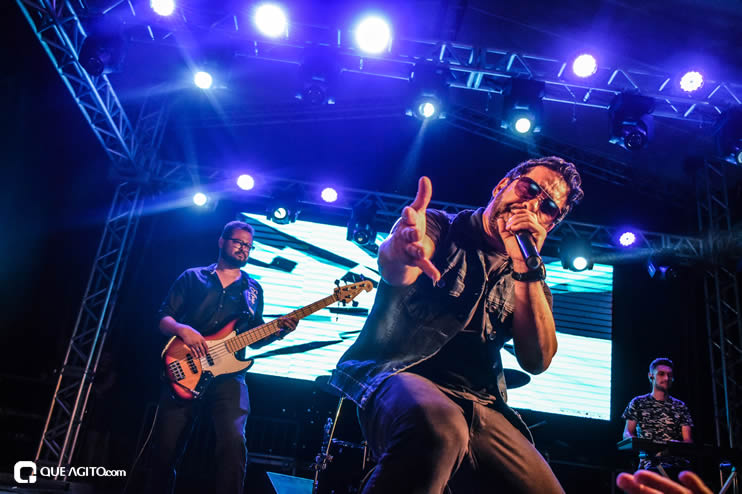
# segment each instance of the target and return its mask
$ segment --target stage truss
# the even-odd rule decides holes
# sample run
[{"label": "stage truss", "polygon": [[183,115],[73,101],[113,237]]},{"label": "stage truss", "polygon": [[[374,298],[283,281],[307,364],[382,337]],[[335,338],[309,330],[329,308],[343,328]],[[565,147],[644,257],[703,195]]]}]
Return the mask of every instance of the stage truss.
[{"label": "stage truss", "polygon": [[[157,151],[167,119],[167,105],[156,97],[147,98],[135,126],[131,124],[107,76],[92,77],[80,66],[79,53],[87,34],[71,1],[37,0],[15,0],[113,164],[113,175],[122,181],[117,187],[54,393],[36,455],[36,460],[59,466],[71,466],[87,401],[115,306],[121,281],[145,203],[163,191],[232,181],[222,170],[210,170],[194,164],[159,161]],[[455,80],[453,88],[499,93],[508,78],[526,76],[546,81],[547,101],[606,109],[611,98],[620,91],[633,88],[657,100],[656,116],[690,121],[702,125],[710,123],[728,106],[739,103],[740,84],[708,82],[706,91],[696,96],[677,97],[670,92],[672,76],[620,69],[600,69],[589,85],[568,80],[565,61],[511,53],[501,50],[435,41],[396,40],[392,51],[382,57],[365,57],[343,43],[347,33],[336,30],[296,25],[288,39],[276,43],[253,38],[252,49],[242,55],[295,64],[302,60],[305,47],[316,45],[332,48],[343,56],[345,71],[408,80],[413,64],[432,61],[451,70]],[[740,321],[738,283],[735,273],[717,265],[707,272],[705,282],[709,343],[717,411],[717,438],[735,446],[739,439],[738,423],[733,417],[740,407],[740,383],[735,380],[740,363]],[[692,257],[709,252],[712,235],[727,228],[729,216],[725,185],[709,185],[699,204],[700,229],[708,233],[708,239],[639,231],[641,247],[652,250],[672,249]],[[553,151],[582,164],[598,177],[620,185],[628,183],[622,164],[608,158],[589,155],[573,148]],[[347,208],[365,201],[373,201],[381,217],[392,221],[413,198],[356,189],[340,190],[348,200]],[[612,249],[616,228],[565,221],[549,240],[556,241],[567,231],[589,238],[595,247]],[[478,110],[461,109],[451,117],[451,124],[507,144],[508,137],[496,130]],[[273,187],[313,188],[313,184],[268,177],[265,181]],[[209,28],[244,36],[228,17]],[[149,42],[168,40],[170,31],[148,26]],[[462,204],[435,202],[431,205],[452,212],[470,207]],[[723,167],[710,168],[717,176],[708,175],[708,184],[717,184],[723,177]],[[179,29],[191,28],[183,21]],[[84,0],[74,4],[84,8]]]}]

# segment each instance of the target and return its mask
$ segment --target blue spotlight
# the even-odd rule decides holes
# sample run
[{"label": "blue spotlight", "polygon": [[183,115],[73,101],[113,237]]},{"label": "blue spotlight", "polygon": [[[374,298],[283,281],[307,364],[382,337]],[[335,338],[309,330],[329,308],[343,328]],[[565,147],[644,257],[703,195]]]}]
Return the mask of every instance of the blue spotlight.
[{"label": "blue spotlight", "polygon": [[425,118],[430,118],[437,113],[437,109],[434,103],[430,101],[428,101],[421,104],[418,109],[420,114]]},{"label": "blue spotlight", "polygon": [[321,196],[322,198],[325,202],[332,203],[336,201],[338,197],[338,193],[337,192],[334,188],[328,187],[324,188],[321,192]]},{"label": "blue spotlight", "polygon": [[175,8],[175,0],[150,0],[150,6],[154,12],[161,16],[170,16],[174,12]]},{"label": "blue spotlight", "polygon": [[208,201],[208,197],[204,193],[200,192],[198,192],[194,194],[192,199],[194,204],[197,206],[202,207],[206,205]]},{"label": "blue spotlight", "polygon": [[378,54],[384,51],[388,46],[391,39],[391,30],[389,25],[383,18],[376,16],[369,16],[360,21],[355,30],[355,36],[356,42],[362,51],[372,54]]},{"label": "blue spotlight", "polygon": [[588,54],[582,54],[575,58],[572,67],[573,73],[579,77],[584,78],[589,77],[594,74],[597,70],[597,64],[596,60],[592,55]]},{"label": "blue spotlight", "polygon": [[287,17],[283,9],[274,4],[267,3],[261,5],[256,9],[253,21],[260,32],[266,36],[274,38],[284,35],[287,31]]},{"label": "blue spotlight", "polygon": [[254,187],[255,183],[253,177],[247,174],[241,174],[237,179],[237,184],[240,189],[245,190],[250,190]]},{"label": "blue spotlight", "polygon": [[632,245],[636,242],[636,237],[635,232],[627,231],[622,233],[619,237],[619,242],[621,246],[628,247]]},{"label": "blue spotlight", "polygon": [[682,76],[679,83],[682,90],[689,93],[693,92],[702,87],[704,81],[701,73],[697,71],[689,71]]},{"label": "blue spotlight", "polygon": [[213,79],[210,73],[203,71],[197,71],[194,75],[194,84],[198,87],[202,89],[210,89],[213,83]]}]

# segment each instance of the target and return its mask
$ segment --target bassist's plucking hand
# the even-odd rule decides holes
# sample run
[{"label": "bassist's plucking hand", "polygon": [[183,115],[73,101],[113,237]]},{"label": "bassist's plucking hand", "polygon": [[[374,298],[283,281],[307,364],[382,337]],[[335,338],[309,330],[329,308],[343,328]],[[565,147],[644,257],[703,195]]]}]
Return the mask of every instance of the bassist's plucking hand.
[{"label": "bassist's plucking hand", "polygon": [[178,332],[178,336],[189,348],[194,354],[198,358],[204,357],[208,352],[208,347],[205,338],[196,330],[190,326],[186,325],[182,325]]}]

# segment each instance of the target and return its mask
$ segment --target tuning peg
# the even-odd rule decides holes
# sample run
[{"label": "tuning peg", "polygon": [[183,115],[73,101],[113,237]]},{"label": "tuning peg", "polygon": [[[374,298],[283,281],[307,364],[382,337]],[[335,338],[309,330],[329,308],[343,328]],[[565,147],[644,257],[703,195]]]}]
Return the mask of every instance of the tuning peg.
[{"label": "tuning peg", "polygon": [[347,302],[345,300],[341,300],[341,303],[344,307],[347,306]]},{"label": "tuning peg", "polygon": [[334,284],[338,287],[340,287],[340,280],[338,279],[337,278],[334,282]]},{"label": "tuning peg", "polygon": [[352,307],[358,307],[359,303],[358,302],[354,300],[353,302],[352,300]]}]

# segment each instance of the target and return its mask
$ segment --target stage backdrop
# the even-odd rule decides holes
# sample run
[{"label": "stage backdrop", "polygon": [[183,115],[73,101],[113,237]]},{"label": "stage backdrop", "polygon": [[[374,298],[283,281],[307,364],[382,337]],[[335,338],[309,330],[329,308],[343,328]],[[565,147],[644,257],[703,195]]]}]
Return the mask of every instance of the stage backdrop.
[{"label": "stage backdrop", "polygon": [[[554,296],[554,313],[558,335],[559,349],[548,371],[534,377],[525,387],[509,390],[509,404],[514,407],[560,414],[610,420],[612,298],[613,266],[596,264],[593,270],[576,273],[562,269],[560,261],[546,258],[547,280]],[[345,227],[304,221],[281,225],[271,222],[261,215],[245,214],[243,218],[256,228],[254,247],[245,270],[262,284],[265,294],[264,316],[267,321],[330,295],[337,280],[355,282],[363,276],[376,284],[379,280],[376,257],[347,239]],[[302,320],[299,329],[282,340],[257,350],[248,350],[248,357],[256,359],[250,372],[308,380],[329,375],[339,358],[356,338],[372,305],[376,290],[356,297],[357,307],[333,305]],[[502,355],[505,368],[520,369],[512,352],[512,346],[506,345]],[[379,244],[386,234],[380,234],[376,240]]]}]

